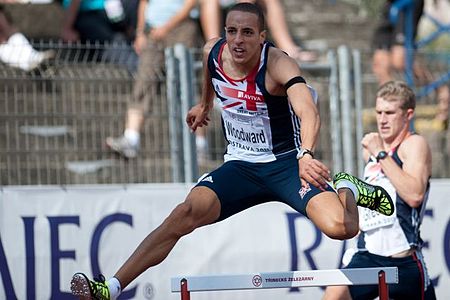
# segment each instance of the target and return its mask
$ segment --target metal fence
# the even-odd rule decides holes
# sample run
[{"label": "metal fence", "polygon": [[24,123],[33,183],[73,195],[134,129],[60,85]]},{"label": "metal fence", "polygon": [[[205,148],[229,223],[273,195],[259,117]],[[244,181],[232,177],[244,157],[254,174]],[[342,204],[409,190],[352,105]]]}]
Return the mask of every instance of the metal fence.
[{"label": "metal fence", "polygon": [[[0,65],[0,185],[136,183],[153,182],[194,182],[199,175],[221,164],[225,145],[219,111],[212,110],[212,123],[205,129],[208,145],[207,151],[202,157],[198,156],[195,146],[195,136],[189,132],[184,120],[188,108],[199,99],[201,78],[201,53],[199,49],[186,49],[181,46],[165,50],[166,58],[165,68],[154,77],[146,79],[154,89],[150,108],[145,117],[139,156],[134,159],[125,159],[113,153],[103,144],[107,136],[117,136],[123,133],[127,106],[131,96],[135,74],[128,69],[126,53],[116,46],[113,56],[104,45],[81,45],[39,44],[42,49],[55,49],[56,57],[35,70],[27,72],[5,65]],[[338,50],[329,50],[318,63],[301,65],[305,78],[317,89],[319,96],[319,110],[322,120],[322,126],[316,153],[333,171],[342,170],[360,174],[362,167],[359,145],[360,138],[364,132],[373,129],[373,116],[370,109],[374,104],[375,81],[368,64],[370,54],[340,46]],[[450,176],[448,172],[450,144],[448,132],[430,132],[435,161],[433,173],[434,177]],[[443,68],[449,68],[448,62],[443,64]],[[432,96],[427,101],[433,106]]]},{"label": "metal fence", "polygon": [[132,160],[126,160],[111,153],[104,144],[106,137],[120,135],[123,131],[127,103],[131,96],[134,79],[123,59],[127,49],[114,44],[117,56],[109,55],[108,46],[96,44],[88,45],[71,45],[51,44],[42,46],[56,50],[56,57],[35,70],[28,72],[4,65],[0,69],[0,157],[1,185],[54,184],[65,184],[167,182],[173,181],[171,175],[166,86],[164,73],[154,78],[147,79],[157,91],[151,105],[151,112],[147,115],[143,130],[142,149],[139,158]]}]

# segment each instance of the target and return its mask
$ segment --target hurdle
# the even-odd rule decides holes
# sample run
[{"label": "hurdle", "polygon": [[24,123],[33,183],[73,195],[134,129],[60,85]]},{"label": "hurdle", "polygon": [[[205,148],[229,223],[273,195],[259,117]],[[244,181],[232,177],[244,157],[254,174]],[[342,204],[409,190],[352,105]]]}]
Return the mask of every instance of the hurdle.
[{"label": "hurdle", "polygon": [[387,267],[385,268],[364,268],[342,269],[277,272],[225,275],[182,276],[171,278],[171,292],[181,292],[181,300],[190,300],[190,292],[232,290],[266,289],[301,287],[312,287],[344,285],[373,285],[378,284],[379,300],[389,300],[388,283],[394,284],[398,284],[398,269],[395,267]]}]

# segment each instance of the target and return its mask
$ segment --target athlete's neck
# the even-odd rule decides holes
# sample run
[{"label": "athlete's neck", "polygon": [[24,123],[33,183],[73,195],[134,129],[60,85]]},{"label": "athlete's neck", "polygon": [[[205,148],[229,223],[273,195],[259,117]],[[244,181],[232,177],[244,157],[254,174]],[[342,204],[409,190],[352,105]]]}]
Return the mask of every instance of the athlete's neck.
[{"label": "athlete's neck", "polygon": [[386,150],[390,150],[389,151],[397,148],[407,137],[411,135],[411,132],[409,131],[409,127],[407,127],[401,131],[399,135],[391,142],[389,143],[385,141],[384,145]]},{"label": "athlete's neck", "polygon": [[255,55],[249,60],[245,62],[241,63],[234,60],[227,46],[225,46],[223,50],[221,59],[222,61],[222,66],[225,72],[229,77],[237,80],[246,78],[259,64],[261,55],[261,51],[257,52],[257,55]]}]

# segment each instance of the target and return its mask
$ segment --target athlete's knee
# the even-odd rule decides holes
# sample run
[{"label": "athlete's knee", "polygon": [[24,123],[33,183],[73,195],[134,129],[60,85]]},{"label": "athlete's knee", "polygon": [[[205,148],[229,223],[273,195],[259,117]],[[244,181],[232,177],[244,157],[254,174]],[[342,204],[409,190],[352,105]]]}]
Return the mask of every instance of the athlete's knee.
[{"label": "athlete's knee", "polygon": [[182,236],[190,233],[195,230],[198,226],[194,216],[192,203],[187,201],[183,201],[185,202],[181,203],[174,209],[169,217],[171,220],[170,224],[171,224],[174,234],[181,237]]},{"label": "athlete's knee", "polygon": [[220,203],[216,195],[209,189],[200,187],[193,189],[184,202],[179,204],[172,212],[169,217],[170,221],[166,223],[173,225],[171,226],[175,229],[171,229],[177,235],[182,236],[188,234],[197,228],[214,222],[219,218],[221,208]]},{"label": "athlete's knee", "polygon": [[329,237],[333,239],[342,240],[353,238],[359,231],[358,225],[357,221],[350,218],[345,218],[341,219],[330,219],[328,223],[326,228],[322,231]]},{"label": "athlete's knee", "polygon": [[[323,193],[318,196],[313,197],[308,203],[306,210],[308,216],[313,222],[324,234],[333,239],[343,240],[354,237],[358,232],[358,218],[356,208],[354,214],[346,210],[335,193],[327,192],[329,193]],[[352,198],[351,201],[355,201]]]}]

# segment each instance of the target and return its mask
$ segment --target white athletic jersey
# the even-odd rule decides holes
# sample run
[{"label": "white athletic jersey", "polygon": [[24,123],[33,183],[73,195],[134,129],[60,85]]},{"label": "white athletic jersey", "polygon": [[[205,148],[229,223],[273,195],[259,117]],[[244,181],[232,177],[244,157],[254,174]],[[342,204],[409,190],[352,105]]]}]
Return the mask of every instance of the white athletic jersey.
[{"label": "white athletic jersey", "polygon": [[[422,204],[417,208],[412,208],[397,194],[393,185],[382,171],[380,164],[372,157],[365,167],[364,172],[365,181],[371,184],[382,186],[389,194],[394,202],[395,212],[392,216],[385,216],[366,208],[358,207],[361,233],[358,240],[358,250],[366,250],[371,253],[383,256],[390,256],[414,247],[421,249],[422,241],[420,237],[419,228],[423,218],[428,197],[429,187],[429,183]],[[397,151],[398,147],[389,153],[399,166],[402,167],[402,162],[398,156]]]},{"label": "white athletic jersey", "polygon": [[221,39],[213,46],[208,59],[208,66],[211,76],[213,85],[222,114],[222,123],[225,137],[228,143],[226,152],[224,156],[224,161],[235,160],[240,160],[252,162],[268,162],[276,160],[276,156],[300,150],[300,120],[295,114],[286,96],[274,96],[269,94],[265,87],[265,79],[268,51],[272,45],[267,42],[262,46],[261,51],[260,63],[245,78],[238,80],[233,79],[226,75],[220,63],[223,49],[226,44],[225,39]]}]

